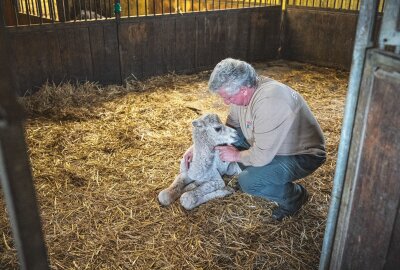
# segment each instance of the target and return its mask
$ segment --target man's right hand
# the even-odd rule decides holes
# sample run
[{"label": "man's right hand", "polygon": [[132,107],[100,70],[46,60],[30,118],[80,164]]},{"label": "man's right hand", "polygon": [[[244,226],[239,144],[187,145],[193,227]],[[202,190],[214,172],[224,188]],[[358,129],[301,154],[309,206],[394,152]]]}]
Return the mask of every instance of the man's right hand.
[{"label": "man's right hand", "polygon": [[190,165],[191,161],[192,163],[193,155],[193,146],[192,146],[188,148],[186,152],[185,152],[183,156],[185,163],[186,168],[189,169]]}]

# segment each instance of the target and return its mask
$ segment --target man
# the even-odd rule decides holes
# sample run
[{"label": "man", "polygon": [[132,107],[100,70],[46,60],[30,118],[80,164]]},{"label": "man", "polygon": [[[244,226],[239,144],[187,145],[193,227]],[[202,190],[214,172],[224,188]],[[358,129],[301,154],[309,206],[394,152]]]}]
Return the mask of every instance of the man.
[{"label": "man", "polygon": [[[320,127],[307,104],[300,94],[283,84],[266,77],[258,76],[254,68],[249,64],[243,61],[227,58],[216,65],[210,77],[208,86],[210,91],[219,95],[230,108],[227,124],[237,130],[241,138],[234,146],[217,146],[221,159],[230,162],[238,162],[241,166],[243,171],[239,176],[238,182],[243,192],[277,202],[279,206],[272,212],[272,218],[279,221],[286,217],[295,215],[301,208],[308,198],[307,190],[301,185],[293,182],[297,180],[308,176],[325,162],[326,156],[324,137]],[[184,155],[188,167],[192,157],[190,148]]]}]

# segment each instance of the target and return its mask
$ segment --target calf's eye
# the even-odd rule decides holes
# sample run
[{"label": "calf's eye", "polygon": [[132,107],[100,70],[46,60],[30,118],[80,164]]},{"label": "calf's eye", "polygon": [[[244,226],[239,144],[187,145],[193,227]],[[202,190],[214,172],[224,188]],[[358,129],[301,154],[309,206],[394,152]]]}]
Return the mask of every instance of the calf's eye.
[{"label": "calf's eye", "polygon": [[222,129],[222,127],[216,127],[214,128],[216,132],[220,132]]}]

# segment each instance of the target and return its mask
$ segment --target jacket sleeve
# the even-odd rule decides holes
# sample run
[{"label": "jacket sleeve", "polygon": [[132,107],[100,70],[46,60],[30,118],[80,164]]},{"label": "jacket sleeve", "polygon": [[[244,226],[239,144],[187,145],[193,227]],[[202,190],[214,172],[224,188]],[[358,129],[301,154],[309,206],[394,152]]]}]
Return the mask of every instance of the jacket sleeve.
[{"label": "jacket sleeve", "polygon": [[287,103],[283,99],[277,98],[266,98],[261,100],[254,106],[253,119],[253,129],[254,141],[251,147],[247,150],[240,152],[240,162],[247,166],[262,166],[266,165],[272,161],[286,137],[295,118],[295,114]]}]

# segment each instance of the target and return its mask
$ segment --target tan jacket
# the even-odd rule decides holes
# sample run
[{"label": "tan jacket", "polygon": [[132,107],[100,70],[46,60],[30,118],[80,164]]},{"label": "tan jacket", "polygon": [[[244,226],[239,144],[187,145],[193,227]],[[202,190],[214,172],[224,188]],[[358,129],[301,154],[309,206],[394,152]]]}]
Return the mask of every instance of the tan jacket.
[{"label": "tan jacket", "polygon": [[324,137],[321,129],[318,123],[307,104],[301,95],[289,87],[283,84],[266,77],[261,77],[257,88],[248,106],[243,106],[231,105],[227,121],[227,124],[236,127],[240,127],[245,137],[251,146],[250,149],[240,152],[240,162],[248,166],[263,166],[271,162],[275,155],[287,155],[310,154],[322,156],[326,155]]}]

